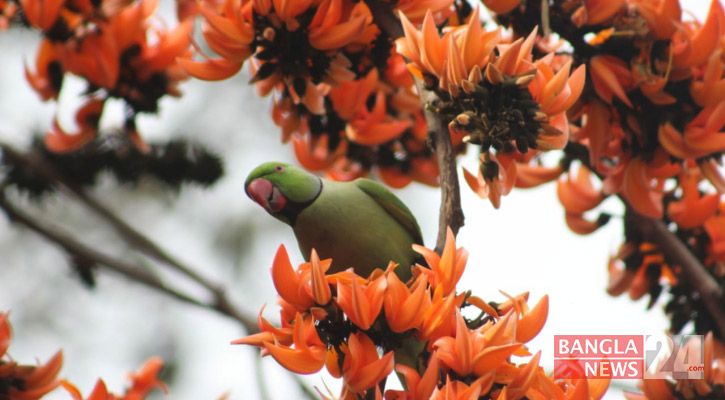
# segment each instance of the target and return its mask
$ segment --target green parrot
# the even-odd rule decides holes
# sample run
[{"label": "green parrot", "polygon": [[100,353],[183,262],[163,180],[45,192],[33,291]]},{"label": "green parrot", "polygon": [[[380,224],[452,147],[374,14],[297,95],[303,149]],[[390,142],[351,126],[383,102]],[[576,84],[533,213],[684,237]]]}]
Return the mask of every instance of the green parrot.
[{"label": "green parrot", "polygon": [[291,226],[297,239],[300,249],[305,260],[309,260],[312,248],[316,249],[321,259],[333,258],[330,274],[352,267],[358,275],[366,276],[376,268],[384,269],[391,260],[399,264],[396,272],[404,282],[411,277],[409,266],[422,259],[412,248],[412,244],[423,244],[422,237],[416,218],[402,201],[383,186],[371,180],[362,178],[349,182],[336,182],[320,178],[299,168],[279,162],[267,162],[254,169],[246,179],[245,188],[247,195],[273,216]]}]

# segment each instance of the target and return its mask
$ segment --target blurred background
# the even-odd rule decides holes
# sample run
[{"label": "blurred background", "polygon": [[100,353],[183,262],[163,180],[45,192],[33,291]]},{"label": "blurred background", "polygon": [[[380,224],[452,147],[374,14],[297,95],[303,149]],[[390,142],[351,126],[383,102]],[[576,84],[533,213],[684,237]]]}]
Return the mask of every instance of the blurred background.
[{"label": "blurred background", "polygon": [[[246,333],[235,321],[216,313],[185,304],[100,269],[95,289],[88,290],[69,266],[66,253],[29,230],[11,225],[6,218],[0,218],[0,311],[10,311],[10,321],[14,329],[9,355],[22,363],[46,360],[61,347],[65,358],[61,376],[76,384],[87,396],[100,376],[112,391],[122,392],[129,371],[138,369],[146,359],[157,354],[167,363],[164,378],[174,399],[215,399],[228,392],[232,399],[298,398],[301,394],[293,378],[270,358],[260,360],[256,349],[228,344]],[[140,119],[139,131],[149,143],[180,137],[200,143],[223,158],[225,175],[212,187],[186,186],[174,194],[150,179],[135,186],[122,185],[106,174],[91,194],[168,251],[212,280],[223,283],[234,303],[252,317],[267,303],[265,314],[274,324],[279,321],[269,269],[278,245],[287,246],[294,265],[303,261],[290,228],[272,218],[244,195],[244,178],[257,164],[272,160],[294,162],[291,146],[280,144],[280,132],[269,117],[270,99],[257,97],[246,72],[226,81],[213,83],[190,80],[182,85],[183,98],[162,100],[160,114]],[[514,295],[529,291],[531,306],[547,293],[550,297],[550,312],[545,328],[529,345],[532,352],[542,350],[542,366],[553,369],[553,334],[661,334],[668,325],[661,311],[666,295],[647,313],[647,297],[634,303],[625,296],[613,298],[606,294],[608,258],[622,241],[620,210],[615,201],[607,206],[615,216],[607,226],[588,237],[577,236],[567,229],[554,184],[534,189],[512,191],[498,210],[462,186],[465,223],[456,242],[471,254],[458,290],[470,290],[487,301],[506,300],[499,290]],[[83,86],[79,81],[67,80],[57,106],[43,103],[24,80],[23,63],[32,63],[39,39],[35,32],[13,30],[0,33],[0,141],[22,149],[49,127],[57,110],[61,125],[71,128]],[[109,227],[60,193],[36,202],[20,194],[11,198],[34,215],[59,224],[85,242],[129,261],[145,262],[127,249]],[[428,247],[434,247],[438,228],[439,190],[415,184],[396,193],[416,214]],[[104,113],[101,127],[116,128],[123,122],[122,105],[110,103]],[[340,384],[328,376],[316,375],[302,377],[309,386],[330,387],[336,394]],[[621,398],[621,388],[634,390],[635,381],[616,381],[606,398]],[[701,18],[707,13],[707,1],[690,1],[683,5]],[[470,170],[477,168],[474,154],[459,161]],[[60,389],[45,398],[67,400],[70,396]],[[162,275],[163,279],[178,282],[177,276]],[[164,398],[159,391],[150,398]],[[170,1],[161,7],[174,7]]]}]

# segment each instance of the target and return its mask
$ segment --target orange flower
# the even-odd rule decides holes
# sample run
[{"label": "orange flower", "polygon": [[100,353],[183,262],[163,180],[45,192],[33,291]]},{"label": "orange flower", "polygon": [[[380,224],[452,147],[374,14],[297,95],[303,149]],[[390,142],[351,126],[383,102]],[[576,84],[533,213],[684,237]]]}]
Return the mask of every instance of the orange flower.
[{"label": "orange flower", "polygon": [[333,163],[345,154],[347,149],[347,142],[342,141],[334,152],[330,152],[329,140],[330,134],[323,134],[316,138],[309,134],[302,135],[293,135],[292,140],[296,158],[304,168],[310,171],[320,171],[325,170],[331,167]]},{"label": "orange flower", "polygon": [[[98,379],[91,393],[86,400],[106,400],[113,397],[108,391],[104,381],[102,379]],[[61,384],[66,391],[70,394],[73,400],[83,400],[83,397],[79,390],[74,385],[67,381],[63,380]]]},{"label": "orange flower", "polygon": [[20,365],[15,361],[6,357],[6,352],[9,346],[11,337],[11,328],[8,318],[8,313],[0,313],[0,386],[2,390],[1,395],[9,396],[8,399],[29,400],[39,399],[59,385],[56,376],[60,370],[63,360],[62,352],[60,350],[44,364],[36,366]]},{"label": "orange flower", "polygon": [[505,313],[510,310],[514,310],[518,318],[516,325],[515,339],[520,342],[525,343],[531,340],[540,332],[544,325],[548,316],[548,310],[549,304],[548,299],[548,295],[544,295],[534,307],[533,309],[529,310],[528,303],[528,292],[515,297],[508,296],[509,300],[499,306],[499,311]]},{"label": "orange flower", "polygon": [[23,14],[30,24],[39,28],[44,31],[50,30],[58,18],[65,1],[63,0],[20,0],[20,5],[22,6]]},{"label": "orange flower", "polygon": [[381,311],[387,281],[384,275],[382,275],[367,283],[364,290],[357,279],[352,279],[350,285],[345,284],[338,279],[337,286],[337,292],[336,303],[348,317],[353,324],[364,330],[369,329]]},{"label": "orange flower", "polygon": [[446,383],[440,388],[436,388],[429,400],[477,400],[481,394],[487,392],[490,388],[493,381],[487,377],[480,377],[469,385],[459,380],[451,381],[450,376],[446,376]]},{"label": "orange flower", "polygon": [[607,287],[607,293],[612,296],[618,296],[630,288],[636,272],[630,269],[626,269],[621,261],[631,254],[636,250],[636,246],[632,243],[626,242],[621,244],[616,255],[614,256],[610,256],[608,263],[608,273],[609,279]]},{"label": "orange flower", "polygon": [[621,147],[617,144],[618,140],[614,133],[622,130],[615,131],[615,127],[619,126],[611,123],[612,114],[607,106],[599,100],[591,100],[586,107],[586,112],[587,118],[585,124],[580,131],[578,140],[588,139],[589,162],[597,172],[608,175],[611,168],[611,166],[605,163],[605,159],[612,155],[609,149],[616,149]]},{"label": "orange flower", "polygon": [[17,3],[10,0],[0,0],[0,32],[4,31],[8,29],[19,8]]},{"label": "orange flower", "polygon": [[470,188],[481,198],[488,198],[491,202],[494,208],[499,208],[502,195],[507,195],[513,187],[516,179],[516,165],[511,158],[502,155],[498,157],[490,153],[486,153],[486,155],[481,155],[481,166],[478,170],[478,176],[476,177],[464,168],[463,170],[465,179]]},{"label": "orange flower", "polygon": [[[286,143],[292,138],[294,133],[296,133],[303,137],[307,137],[310,133],[308,127],[307,119],[303,116],[295,105],[290,97],[285,97],[278,99],[274,99],[271,114],[273,122],[282,129],[282,142]],[[305,141],[310,144],[305,146],[309,148],[313,143],[303,139],[303,145]],[[319,158],[318,155],[313,158]]]},{"label": "orange flower", "polygon": [[626,62],[616,57],[608,55],[598,55],[591,58],[590,63],[590,76],[596,92],[600,98],[610,104],[611,104],[614,95],[618,98],[625,104],[631,108],[632,104],[627,96],[626,92],[633,88],[634,83],[630,69]]},{"label": "orange flower", "polygon": [[[26,66],[25,77],[44,100],[57,99],[66,72],[75,74],[89,82],[86,103],[76,116],[81,133],[69,136],[56,123],[46,138],[46,144],[52,151],[65,152],[76,150],[96,136],[103,103],[109,97],[122,98],[131,110],[125,124],[132,127],[136,113],[157,111],[159,98],[166,94],[179,97],[178,82],[188,77],[178,66],[176,58],[190,58],[189,39],[193,25],[191,20],[179,24],[173,30],[167,31],[160,26],[152,30],[155,37],[150,39],[147,34],[152,26],[148,22],[158,3],[152,0],[91,2],[87,0],[55,1],[23,0],[24,12],[29,21],[47,31],[36,56],[34,73]],[[122,131],[142,152],[148,149],[134,127]]]},{"label": "orange flower", "polygon": [[342,369],[344,386],[354,393],[362,393],[371,388],[391,373],[394,367],[393,352],[388,352],[381,357],[378,356],[377,349],[372,340],[362,332],[350,334],[347,344],[347,349]]},{"label": "orange flower", "polygon": [[498,14],[505,14],[509,12],[515,8],[520,4],[521,4],[521,0],[482,0],[485,6],[495,13]]},{"label": "orange flower", "polygon": [[705,63],[714,51],[720,42],[725,26],[723,26],[725,19],[725,11],[718,0],[713,0],[710,7],[707,18],[702,25],[693,23],[687,24],[681,24],[672,38],[673,45],[671,50],[673,57],[674,66],[681,69],[700,66]]},{"label": "orange flower", "polygon": [[594,220],[586,219],[583,213],[573,213],[567,211],[565,214],[565,221],[570,230],[580,235],[587,235],[596,231],[607,223],[611,217],[610,214],[602,213]]},{"label": "orange flower", "polygon": [[310,374],[319,371],[325,364],[327,353],[327,347],[318,336],[312,316],[308,316],[303,319],[302,315],[297,312],[293,324],[293,344],[295,348],[277,343],[274,344],[266,342],[263,344],[268,353],[281,365],[285,368],[293,372],[300,374]]},{"label": "orange flower", "polygon": [[73,151],[82,147],[97,136],[100,118],[105,104],[105,99],[91,98],[77,111],[75,119],[80,131],[72,135],[65,132],[60,126],[56,118],[54,122],[53,127],[45,136],[45,144],[48,149],[55,152],[63,153]]},{"label": "orange flower", "polygon": [[26,78],[33,88],[41,97],[45,101],[51,99],[57,99],[63,80],[63,73],[58,46],[53,44],[49,39],[42,39],[35,62],[36,73],[31,73],[26,63],[25,68],[25,74]]},{"label": "orange flower", "polygon": [[163,367],[163,360],[158,357],[152,357],[146,361],[139,371],[138,373],[131,373],[129,377],[132,381],[132,385],[126,392],[125,397],[127,400],[142,399],[152,390],[157,387],[158,387],[168,394],[168,389],[165,384],[158,379],[158,375]]},{"label": "orange flower", "polygon": [[242,2],[227,0],[223,6],[223,14],[219,14],[204,2],[199,2],[199,9],[205,19],[202,29],[202,33],[209,47],[224,58],[222,59],[208,59],[204,62],[185,60],[179,60],[182,67],[192,75],[200,79],[209,80],[218,80],[225,79],[235,74],[241,67],[243,63],[251,54],[250,44],[254,38],[254,30],[252,22],[251,10],[252,2]]},{"label": "orange flower", "polygon": [[[517,350],[523,345],[519,342],[514,342],[512,337],[506,344],[490,343],[483,333],[484,329],[480,331],[472,331],[468,329],[459,311],[456,309],[456,326],[455,337],[448,336],[437,339],[433,344],[436,353],[441,362],[460,376],[466,376],[472,374],[481,377],[492,372],[502,364]],[[506,324],[508,316],[497,324]],[[492,325],[484,325],[485,329]]]},{"label": "orange flower", "polygon": [[703,108],[701,112],[691,122],[685,126],[684,133],[680,132],[668,122],[660,126],[658,133],[659,141],[663,148],[672,155],[679,158],[699,158],[710,154],[725,151],[725,133],[720,131],[725,125],[725,101],[715,106],[710,106]]},{"label": "orange flower", "polygon": [[454,92],[469,75],[477,65],[480,69],[487,64],[494,48],[500,40],[500,30],[488,32],[482,30],[477,8],[473,13],[467,25],[446,32],[442,38],[439,35],[431,12],[427,13],[420,31],[416,30],[407,18],[400,12],[400,17],[404,27],[405,37],[396,40],[397,52],[413,62],[408,66],[414,74],[421,77],[423,71],[439,77],[441,89]]},{"label": "orange flower", "polygon": [[587,167],[582,166],[578,168],[575,180],[572,182],[572,173],[568,171],[566,179],[559,179],[557,186],[557,194],[560,201],[568,213],[574,213],[579,214],[592,209],[597,206],[603,201],[605,197],[601,192],[593,187],[591,180],[591,174]]},{"label": "orange flower", "polygon": [[431,301],[431,306],[427,309],[417,335],[418,339],[423,342],[427,341],[432,344],[437,338],[445,336],[450,336],[454,334],[456,327],[456,321],[455,316],[456,308],[462,304],[466,293],[456,296],[454,292],[447,295],[443,295],[443,289],[440,285],[433,293]]},{"label": "orange flower", "polygon": [[436,75],[442,70],[443,61],[447,50],[448,41],[440,38],[431,13],[428,10],[422,24],[421,31],[418,31],[407,18],[403,14],[399,12],[399,17],[403,26],[405,37],[396,39],[396,49],[398,53],[412,62],[408,67],[415,76],[422,78],[422,72],[425,72]]},{"label": "orange flower", "polygon": [[[326,305],[330,298],[329,286],[325,289],[323,274],[330,268],[332,260],[328,259],[320,261],[313,249],[311,262],[301,264],[296,271],[292,267],[284,245],[280,245],[275,256],[271,270],[274,284],[280,298],[300,312],[304,312],[316,304]],[[324,303],[316,303],[318,301]]]},{"label": "orange flower", "polygon": [[118,80],[120,72],[120,54],[123,49],[119,49],[115,39],[112,34],[99,32],[89,34],[81,41],[70,42],[67,46],[63,54],[64,60],[63,65],[69,72],[83,77],[93,84],[105,88],[114,88]]},{"label": "orange flower", "polygon": [[[402,364],[397,364],[395,368],[398,373],[405,377],[405,383],[406,391],[391,391],[399,397],[392,397],[398,399],[421,400],[430,398],[433,392],[437,387],[440,374],[438,356],[434,353],[429,357],[429,362],[422,377],[414,369]],[[386,399],[389,393],[386,392]]]},{"label": "orange flower", "polygon": [[257,322],[261,332],[254,334],[232,341],[231,344],[243,344],[256,346],[262,348],[263,355],[267,354],[264,344],[265,342],[269,343],[272,342],[290,346],[294,343],[294,336],[293,338],[294,329],[291,323],[295,319],[289,320],[283,318],[282,320],[283,328],[278,328],[274,326],[262,316],[263,311],[265,307],[263,307],[258,314]]},{"label": "orange flower", "polygon": [[334,111],[344,120],[350,120],[364,107],[367,100],[379,85],[379,73],[377,68],[372,68],[365,76],[359,79],[343,82],[337,87],[330,89],[329,97],[333,104]]},{"label": "orange flower", "polygon": [[529,87],[533,97],[540,105],[540,111],[546,113],[550,118],[569,109],[578,99],[583,89],[585,80],[585,66],[581,65],[570,75],[570,70],[572,61],[570,60],[555,74],[549,65],[544,62],[540,62],[537,67],[536,77],[532,82]]},{"label": "orange flower", "polygon": [[638,157],[636,157],[627,164],[624,180],[624,194],[632,207],[638,212],[643,215],[653,218],[661,219],[663,215],[663,206],[662,202],[663,194],[662,188],[663,182],[661,179],[654,187],[651,184],[652,178],[649,173],[646,162]]},{"label": "orange flower", "polygon": [[679,201],[675,201],[668,204],[667,213],[670,218],[673,222],[677,223],[680,228],[690,229],[701,225],[708,219],[715,214],[720,203],[720,193],[707,194],[701,195],[698,186],[701,178],[697,169],[691,168],[684,172],[680,176],[679,185],[682,189],[682,197]]},{"label": "orange flower", "polygon": [[697,104],[704,107],[709,106],[716,106],[725,100],[725,79],[723,79],[722,54],[722,50],[715,50],[709,58],[703,74],[692,80],[690,92]]},{"label": "orange flower", "polygon": [[546,183],[550,182],[558,178],[564,171],[560,164],[553,167],[548,167],[540,165],[534,165],[526,163],[522,163],[516,162],[516,180],[514,186],[518,188],[531,188]]},{"label": "orange flower", "polygon": [[539,27],[535,27],[525,39],[521,38],[516,39],[513,43],[507,44],[499,44],[498,48],[500,55],[493,64],[494,68],[489,67],[486,69],[487,79],[493,83],[496,83],[501,79],[495,75],[501,74],[509,76],[524,75],[528,75],[527,72],[531,71],[535,66],[532,62],[532,50],[535,43]]},{"label": "orange flower", "polygon": [[397,168],[392,168],[380,167],[377,171],[380,179],[385,185],[396,189],[400,189],[405,187],[413,181],[413,177]]},{"label": "orange flower", "polygon": [[444,296],[454,292],[457,284],[464,271],[468,257],[468,251],[463,248],[456,249],[455,238],[452,231],[448,227],[446,235],[446,239],[444,249],[441,257],[434,251],[419,245],[413,245],[414,250],[424,257],[430,269],[421,268],[417,269],[422,273],[428,275],[428,280],[432,288],[436,289],[440,287]]},{"label": "orange flower", "polygon": [[[364,3],[353,4],[342,0],[324,0],[316,3],[310,0],[290,2],[278,0],[258,0],[241,2],[229,0],[218,11],[206,6],[200,8],[206,20],[203,31],[207,44],[223,58],[212,59],[202,54],[207,61],[183,61],[182,65],[192,76],[207,80],[220,80],[228,78],[237,73],[246,59],[253,55],[254,75],[252,82],[264,87],[265,93],[276,87],[286,86],[297,105],[302,99],[312,113],[322,114],[320,98],[318,107],[312,107],[311,91],[324,95],[325,90],[314,87],[323,82],[334,84],[354,78],[354,74],[348,69],[352,64],[340,50],[349,46],[363,47],[371,42],[378,33],[377,29],[372,23],[372,15]],[[314,10],[312,19],[300,17]],[[289,46],[295,46],[295,51],[289,52]],[[304,89],[304,93],[296,93]]]},{"label": "orange flower", "polygon": [[703,225],[703,226],[709,237],[708,252],[710,254],[716,259],[720,261],[725,261],[725,215],[717,215],[707,220]]},{"label": "orange flower", "polygon": [[[638,244],[625,241],[620,247],[615,257],[610,257],[608,269],[609,275],[608,293],[614,297],[627,291],[631,299],[636,300],[651,292],[652,287],[665,283],[675,285],[677,281],[674,275],[665,262],[664,257],[655,245],[646,242]],[[629,266],[625,268],[622,261],[627,259],[641,259],[640,265]],[[658,272],[652,269],[658,267]],[[654,303],[650,302],[649,307]],[[658,273],[653,276],[653,272]]]},{"label": "orange flower", "polygon": [[[152,390],[157,387],[161,388],[164,392],[168,394],[168,389],[164,383],[158,380],[157,376],[163,366],[163,361],[157,357],[152,357],[145,362],[138,373],[131,373],[130,376],[132,383],[131,387],[127,389],[123,396],[118,396],[114,395],[108,391],[104,381],[102,379],[98,379],[91,393],[85,400],[143,400],[148,394]],[[83,400],[83,397],[79,390],[74,385],[67,381],[63,380],[61,384],[69,393],[74,400]]]},{"label": "orange flower", "polygon": [[343,13],[343,0],[323,0],[318,7],[315,15],[309,25],[309,37],[310,45],[315,48],[323,51],[332,50],[344,47],[358,39],[368,25],[372,22],[372,17],[368,8],[363,2],[356,3],[346,20]]},{"label": "orange flower", "polygon": [[402,132],[411,127],[412,123],[406,120],[397,121],[387,113],[386,96],[383,91],[378,91],[375,97],[375,101],[371,111],[364,107],[352,118],[346,126],[346,135],[349,140],[358,144],[370,146],[384,143],[398,137]]},{"label": "orange flower", "polygon": [[406,17],[415,23],[420,23],[428,12],[430,10],[435,17],[435,21],[439,23],[446,19],[452,12],[453,0],[400,0],[396,2],[394,11],[398,14],[402,12]]},{"label": "orange flower", "polygon": [[636,0],[631,2],[637,11],[647,22],[651,35],[657,40],[667,40],[674,34],[677,29],[677,25],[681,20],[682,10],[678,0]]},{"label": "orange flower", "polygon": [[540,374],[540,368],[538,365],[540,359],[541,353],[539,350],[529,362],[517,368],[518,371],[508,383],[506,387],[507,393],[506,399],[517,400],[522,398],[525,396],[529,389],[538,385],[537,379]]},{"label": "orange flower", "polygon": [[394,332],[404,332],[418,327],[422,321],[426,311],[430,305],[430,292],[428,289],[428,282],[427,275],[421,273],[409,289],[394,272],[386,271],[387,287],[384,298],[384,307],[387,323]]},{"label": "orange flower", "polygon": [[605,22],[613,17],[618,12],[624,9],[625,0],[585,0],[584,5],[586,18],[583,20],[577,20],[579,26],[584,25],[596,25]]}]

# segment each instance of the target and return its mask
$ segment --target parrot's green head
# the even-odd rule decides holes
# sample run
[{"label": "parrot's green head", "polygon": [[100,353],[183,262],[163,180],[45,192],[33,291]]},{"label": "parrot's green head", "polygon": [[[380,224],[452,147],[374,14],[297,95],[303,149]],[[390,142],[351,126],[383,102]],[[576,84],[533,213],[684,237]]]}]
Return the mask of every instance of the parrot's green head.
[{"label": "parrot's green head", "polygon": [[266,210],[271,215],[290,225],[294,225],[298,213],[313,202],[321,192],[322,182],[319,178],[299,168],[281,162],[267,162],[254,169],[247,178],[245,182],[245,190],[248,196]]}]

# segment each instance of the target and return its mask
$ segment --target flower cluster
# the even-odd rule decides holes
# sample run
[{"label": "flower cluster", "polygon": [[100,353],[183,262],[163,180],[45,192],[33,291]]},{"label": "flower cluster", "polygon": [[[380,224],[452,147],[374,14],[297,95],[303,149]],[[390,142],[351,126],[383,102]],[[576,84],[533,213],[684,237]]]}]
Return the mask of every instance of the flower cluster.
[{"label": "flower cluster", "polygon": [[[8,313],[0,313],[0,399],[15,400],[38,400],[59,386],[65,388],[74,400],[84,400],[79,390],[71,383],[65,380],[58,380],[57,376],[62,366],[63,360],[63,352],[59,351],[44,364],[38,366],[20,365],[6,354],[11,338],[11,328],[8,318]],[[161,388],[168,394],[168,390],[163,382],[159,381],[157,377],[163,366],[163,361],[157,357],[152,357],[144,363],[139,372],[129,374],[132,383],[122,396],[109,393],[103,380],[99,379],[91,393],[85,400],[142,400],[155,388]]]},{"label": "flower cluster", "polygon": [[[565,112],[577,101],[584,87],[585,67],[580,66],[571,72],[572,60],[551,53],[534,61],[533,52],[538,40],[540,47],[546,46],[537,36],[537,29],[533,29],[526,37],[513,40],[503,40],[500,30],[483,31],[477,8],[464,25],[448,29],[440,37],[432,14],[428,13],[419,31],[401,14],[406,37],[396,40],[397,51],[411,61],[409,67],[413,74],[425,80],[429,89],[434,90],[439,99],[430,105],[444,121],[450,121],[449,128],[454,139],[480,146],[480,163],[477,176],[464,170],[466,180],[471,188],[482,198],[488,198],[497,209],[500,204],[500,196],[508,193],[517,181],[517,166],[522,165],[527,178],[538,176],[539,180],[527,184],[541,183],[555,179],[562,172],[559,168],[549,169],[529,164],[538,151],[564,148],[569,138],[569,123]],[[527,186],[525,177],[521,185]]]},{"label": "flower cluster", "polygon": [[[666,400],[685,399],[689,400],[696,399],[715,399],[722,398],[725,394],[725,345],[713,338],[712,332],[705,336],[704,344],[702,349],[699,341],[691,340],[686,343],[681,351],[687,354],[704,354],[703,377],[698,379],[678,379],[674,377],[668,377],[668,379],[653,379],[647,376],[639,382],[638,386],[642,393],[638,394],[625,392],[625,397],[629,400]],[[662,363],[667,362],[663,359]]]},{"label": "flower cluster", "polygon": [[[42,40],[32,67],[26,66],[26,79],[43,100],[57,100],[66,74],[73,74],[87,81],[86,102],[76,113],[77,133],[69,134],[56,121],[46,136],[46,147],[57,152],[68,152],[78,149],[99,135],[99,123],[106,101],[110,98],[121,98],[127,106],[126,119],[122,130],[140,150],[147,151],[147,146],[136,130],[135,115],[141,112],[157,112],[159,99],[165,95],[179,96],[178,83],[188,77],[176,60],[191,57],[189,37],[194,23],[190,20],[184,21],[171,30],[151,22],[158,2],[151,0],[129,1],[104,0],[100,1],[80,0],[20,0],[19,4],[26,23],[42,32]],[[5,7],[5,15],[13,11],[10,1]]]},{"label": "flower cluster", "polygon": [[[427,129],[419,100],[402,58],[392,51],[391,38],[374,23],[371,11],[366,3],[347,0],[304,1],[286,2],[267,0],[202,1],[198,7],[204,21],[202,32],[206,42],[220,58],[213,58],[200,52],[204,61],[182,60],[180,65],[192,75],[203,80],[221,80],[235,75],[248,59],[253,76],[250,83],[255,83],[260,96],[274,93],[272,118],[281,129],[283,142],[292,141],[297,159],[309,170],[326,172],[330,179],[349,180],[368,174],[371,169],[376,168],[382,180],[391,186],[402,187],[414,180],[433,185],[437,184],[438,172],[431,153],[425,142]],[[452,12],[452,0],[403,0],[387,4],[414,20],[421,20],[428,9],[441,21]]]},{"label": "flower cluster", "polygon": [[[609,196],[619,197],[628,208],[624,218],[625,242],[610,263],[609,293],[615,295],[627,292],[635,300],[649,293],[651,306],[667,286],[674,297],[665,308],[672,321],[672,332],[679,332],[688,321],[695,321],[696,331],[703,334],[716,328],[700,297],[687,280],[679,279],[679,266],[668,263],[657,245],[646,241],[637,227],[633,213],[660,220],[687,246],[719,284],[725,284],[725,272],[720,265],[724,254],[719,246],[725,234],[725,218],[721,198],[725,185],[720,166],[725,145],[725,100],[719,89],[723,85],[723,35],[725,31],[725,11],[719,1],[712,1],[705,21],[688,20],[677,0],[588,1],[570,0],[556,3],[546,11],[551,30],[559,34],[573,49],[575,65],[586,66],[588,80],[584,82],[580,97],[568,112],[568,138],[560,164],[554,168],[537,167],[537,172],[553,179],[559,171],[557,194],[564,208],[567,225],[578,234],[590,234],[609,221],[611,215],[600,211],[600,205]],[[537,1],[527,1],[497,16],[497,21],[523,36],[540,22],[541,7]]]},{"label": "flower cluster", "polygon": [[6,352],[10,344],[11,334],[11,328],[8,318],[8,313],[0,313],[0,399],[32,400],[39,399],[57,387],[61,383],[56,377],[61,368],[63,360],[62,352],[60,350],[44,364],[36,366],[26,365],[20,365],[9,357]]},{"label": "flower cluster", "polygon": [[[165,384],[158,379],[158,375],[163,367],[163,361],[157,357],[152,357],[145,362],[138,372],[128,374],[131,381],[131,386],[126,389],[124,394],[120,396],[108,392],[105,383],[102,379],[98,379],[90,395],[85,400],[143,400],[154,388],[161,388],[164,392],[168,394],[168,390]],[[84,400],[83,396],[75,386],[67,381],[63,380],[61,384],[68,392],[74,400]]]},{"label": "flower cluster", "polygon": [[[263,355],[270,355],[285,368],[300,374],[315,373],[324,367],[331,375],[343,379],[343,391],[337,398],[358,398],[364,396],[391,399],[482,399],[563,398],[565,394],[578,399],[601,398],[608,383],[582,380],[577,382],[554,381],[539,367],[540,351],[526,362],[517,365],[511,358],[533,356],[525,345],[543,328],[548,312],[548,297],[544,297],[531,309],[527,304],[528,293],[512,297],[502,304],[488,303],[468,292],[456,294],[456,286],[465,268],[469,252],[461,248],[456,249],[453,235],[449,229],[445,247],[441,255],[421,246],[414,247],[425,259],[431,269],[418,265],[412,266],[413,278],[402,283],[395,271],[402,267],[391,263],[385,271],[377,269],[368,277],[360,277],[352,269],[334,274],[325,274],[333,261],[319,259],[313,249],[310,261],[294,269],[283,246],[278,249],[272,268],[272,277],[278,293],[282,327],[275,327],[260,314],[258,321],[261,332],[232,342],[260,347]],[[404,390],[386,390],[381,383],[394,369],[402,377]],[[475,308],[479,315],[472,319],[462,316],[465,307]]]}]

